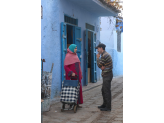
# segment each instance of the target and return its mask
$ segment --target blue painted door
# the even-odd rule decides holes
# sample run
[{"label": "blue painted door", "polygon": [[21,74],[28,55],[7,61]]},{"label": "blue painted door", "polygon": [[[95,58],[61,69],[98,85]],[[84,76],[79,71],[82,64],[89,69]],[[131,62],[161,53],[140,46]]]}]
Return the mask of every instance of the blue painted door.
[{"label": "blue painted door", "polygon": [[85,35],[85,73],[86,71],[85,75],[86,73],[86,77],[85,80],[86,78],[85,85],[88,85],[88,30],[86,28]]},{"label": "blue painted door", "polygon": [[62,63],[61,62],[62,69],[61,67],[62,73],[62,82],[65,78],[65,73],[64,66],[64,62],[65,56],[67,52],[67,27],[66,23],[62,22],[61,25],[61,49]]},{"label": "blue painted door", "polygon": [[96,44],[96,33],[92,32],[92,36],[91,40],[92,38],[91,43],[91,82],[95,83],[96,81],[97,83],[97,76],[96,63],[96,48],[95,50]]},{"label": "blue painted door", "polygon": [[82,42],[81,35],[81,28],[80,27],[76,27],[75,25],[74,30],[74,35],[75,33],[74,38],[74,42],[73,40],[74,44],[78,45],[77,46],[77,54],[80,60],[81,63],[81,40]]}]

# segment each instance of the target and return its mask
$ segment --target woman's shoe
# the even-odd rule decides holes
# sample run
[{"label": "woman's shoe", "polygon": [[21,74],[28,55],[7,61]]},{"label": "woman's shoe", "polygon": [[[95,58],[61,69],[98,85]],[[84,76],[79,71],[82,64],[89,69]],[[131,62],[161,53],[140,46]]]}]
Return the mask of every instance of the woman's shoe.
[{"label": "woman's shoe", "polygon": [[78,105],[77,106],[78,108],[82,108],[82,106]]}]

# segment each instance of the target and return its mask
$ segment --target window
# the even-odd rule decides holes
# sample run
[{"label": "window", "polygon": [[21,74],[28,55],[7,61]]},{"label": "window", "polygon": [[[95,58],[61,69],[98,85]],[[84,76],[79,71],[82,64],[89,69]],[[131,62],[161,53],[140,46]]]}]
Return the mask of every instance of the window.
[{"label": "window", "polygon": [[121,31],[117,31],[117,51],[120,52],[121,52]]},{"label": "window", "polygon": [[67,24],[68,23],[75,25],[78,25],[78,19],[75,19],[66,15],[64,15],[64,20]]},{"label": "window", "polygon": [[86,29],[88,29],[94,31],[95,26],[94,28],[94,26],[87,23],[86,24]]}]

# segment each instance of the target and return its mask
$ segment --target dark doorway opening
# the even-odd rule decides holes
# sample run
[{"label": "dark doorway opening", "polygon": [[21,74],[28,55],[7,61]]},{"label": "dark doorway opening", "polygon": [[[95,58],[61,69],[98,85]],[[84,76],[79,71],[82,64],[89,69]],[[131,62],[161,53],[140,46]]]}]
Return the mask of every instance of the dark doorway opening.
[{"label": "dark doorway opening", "polygon": [[92,47],[91,42],[92,44],[92,40],[93,36],[92,38],[92,32],[88,31],[88,83],[92,82],[91,81],[92,76],[91,73],[91,64],[92,66],[91,57],[91,53]]},{"label": "dark doorway opening", "polygon": [[67,49],[72,43],[73,45],[74,40],[73,42],[73,35],[74,37],[73,30],[73,26],[69,25],[67,25]]}]

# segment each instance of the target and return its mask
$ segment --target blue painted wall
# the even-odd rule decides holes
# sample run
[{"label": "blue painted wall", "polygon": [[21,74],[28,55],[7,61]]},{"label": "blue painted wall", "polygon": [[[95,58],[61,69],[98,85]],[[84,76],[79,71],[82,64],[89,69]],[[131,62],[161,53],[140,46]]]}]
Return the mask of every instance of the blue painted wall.
[{"label": "blue painted wall", "polygon": [[[83,78],[85,78],[85,63],[84,65],[85,57],[86,57],[84,53],[84,49],[85,47],[84,48],[85,44],[84,46],[85,40],[85,33],[84,33],[86,29],[85,27],[85,23],[88,23],[95,26],[96,30],[95,30],[97,34],[97,38],[99,41],[100,37],[100,33],[99,30],[97,30],[100,26],[100,18],[99,20],[98,16],[94,15],[95,14],[86,10],[81,7],[80,7],[73,3],[66,0],[61,0],[60,7],[60,22],[64,22],[64,14],[68,15],[74,18],[77,18],[78,20],[78,27],[81,27],[82,44],[82,45],[81,49],[83,50],[82,53],[82,61],[81,65],[83,73]],[[97,75],[98,75],[97,77],[99,81],[100,79],[100,69],[97,68]],[[82,83],[84,84],[84,80],[86,79],[82,79]],[[97,44],[99,43],[98,41]]]},{"label": "blue painted wall", "polygon": [[116,76],[120,76],[123,75],[123,31],[121,34],[121,52],[118,52],[117,49],[117,35],[115,26],[116,22],[116,19],[113,17],[102,17],[101,19],[101,23],[100,27],[102,28],[102,31],[100,31],[100,41],[105,44],[106,44],[106,51],[111,55],[113,62],[113,74],[116,78]]},{"label": "blue painted wall", "polygon": [[[101,39],[100,38],[100,34],[99,29],[100,24],[98,16],[94,15],[94,13],[92,13],[66,0],[41,0],[41,4],[43,7],[43,19],[41,19],[41,58],[46,60],[45,64],[44,62],[43,70],[46,71],[50,71],[52,63],[54,63],[54,66],[52,74],[52,80],[51,95],[51,99],[52,99],[56,96],[58,96],[61,88],[61,39],[60,35],[61,35],[60,31],[61,33],[60,25],[61,27],[61,22],[64,22],[64,14],[66,14],[73,17],[78,19],[78,27],[81,27],[82,43],[82,47],[81,45],[82,51],[82,61],[81,65],[83,74],[83,78],[85,78],[85,74],[84,70],[85,64],[84,66],[85,56],[84,52],[85,30],[85,23],[88,23],[94,25],[96,29],[97,36],[97,40]],[[97,77],[99,81],[101,77],[100,69],[97,68]],[[82,84],[84,83],[84,79],[82,79]],[[99,43],[98,41],[97,44]]]},{"label": "blue painted wall", "polygon": [[52,73],[52,83],[51,94],[51,98],[55,97],[53,96],[59,94],[59,89],[61,81],[61,70],[60,72],[61,66],[61,56],[58,54],[61,54],[60,43],[59,37],[60,37],[59,33],[60,31],[59,12],[59,0],[41,0],[41,4],[43,7],[43,19],[41,19],[41,56],[42,60],[44,58],[46,62],[44,63],[43,70],[46,71],[50,71],[51,69],[52,63],[54,63],[54,67]]}]

